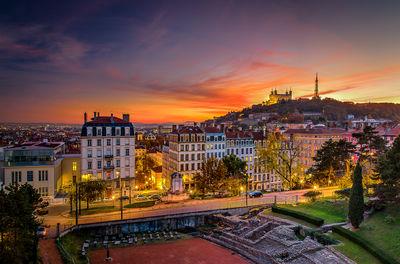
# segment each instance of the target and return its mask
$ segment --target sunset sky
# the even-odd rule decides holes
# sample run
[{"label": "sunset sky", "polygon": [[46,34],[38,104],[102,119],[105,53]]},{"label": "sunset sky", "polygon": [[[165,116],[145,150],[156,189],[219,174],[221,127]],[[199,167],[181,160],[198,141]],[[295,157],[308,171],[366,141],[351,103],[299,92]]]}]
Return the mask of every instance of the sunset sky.
[{"label": "sunset sky", "polygon": [[63,1],[53,1],[9,1],[0,5],[0,122],[58,122],[81,123],[84,111],[120,115],[124,112],[130,113],[134,122],[177,122],[189,120],[199,121],[266,100],[271,89],[276,88],[281,91],[292,88],[295,97],[309,96],[313,93],[315,73],[320,74],[320,95],[348,101],[365,102],[400,102],[400,1],[324,1],[286,0],[240,1],[197,1],[193,0],[179,1]]}]

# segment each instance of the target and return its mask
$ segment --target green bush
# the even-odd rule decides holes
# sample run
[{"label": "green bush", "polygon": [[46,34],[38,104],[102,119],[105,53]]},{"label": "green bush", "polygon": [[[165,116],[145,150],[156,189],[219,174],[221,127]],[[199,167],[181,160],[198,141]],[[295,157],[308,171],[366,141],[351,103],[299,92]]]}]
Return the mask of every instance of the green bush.
[{"label": "green bush", "polygon": [[128,208],[141,208],[154,206],[156,201],[154,200],[145,200],[147,201],[142,201],[129,204],[123,207]]},{"label": "green bush", "polygon": [[382,250],[370,242],[364,239],[357,234],[349,230],[345,229],[342,227],[335,226],[331,229],[338,234],[350,240],[360,246],[366,250],[382,262],[382,263],[387,264],[400,264],[399,262],[392,257],[388,255]]},{"label": "green bush", "polygon": [[294,217],[305,221],[315,225],[318,226],[322,226],[324,223],[324,219],[318,218],[320,217],[316,217],[303,213],[288,209],[275,206],[272,206],[272,212],[278,213]]},{"label": "green bush", "polygon": [[309,191],[305,193],[304,192],[303,196],[308,198],[311,202],[315,202],[318,196],[320,196],[322,193],[319,191]]},{"label": "green bush", "polygon": [[345,199],[349,199],[351,191],[351,188],[343,188],[345,189],[337,190],[336,189],[335,194],[339,196],[340,198]]}]

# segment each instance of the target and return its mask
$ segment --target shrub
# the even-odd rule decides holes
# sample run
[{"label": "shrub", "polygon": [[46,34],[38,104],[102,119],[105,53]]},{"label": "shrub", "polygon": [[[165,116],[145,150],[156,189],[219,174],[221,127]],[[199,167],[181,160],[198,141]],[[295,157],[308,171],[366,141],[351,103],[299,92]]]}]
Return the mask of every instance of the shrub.
[{"label": "shrub", "polygon": [[318,226],[322,226],[324,223],[324,219],[318,218],[320,217],[316,217],[303,213],[288,209],[275,206],[272,206],[272,212],[278,213],[294,217],[305,221],[315,225]]},{"label": "shrub", "polygon": [[348,199],[350,197],[351,189],[352,188],[346,188],[344,189],[343,189],[335,191],[335,194],[339,196],[340,198],[344,199]]},{"label": "shrub", "polygon": [[384,222],[387,224],[391,224],[395,223],[395,218],[393,216],[389,215],[387,215],[386,217],[385,215]]},{"label": "shrub", "polygon": [[366,250],[371,254],[381,261],[382,263],[387,264],[400,264],[397,260],[392,257],[388,255],[382,250],[370,242],[364,239],[357,234],[351,231],[338,226],[335,226],[331,229],[338,234],[341,235],[346,238],[357,244]]},{"label": "shrub", "polygon": [[309,191],[305,193],[304,192],[303,196],[308,198],[311,202],[315,202],[318,196],[320,196],[322,193],[319,191]]},{"label": "shrub", "polygon": [[146,201],[142,201],[129,204],[124,207],[126,208],[138,208],[149,207],[154,206],[156,201],[154,200],[148,200]]}]

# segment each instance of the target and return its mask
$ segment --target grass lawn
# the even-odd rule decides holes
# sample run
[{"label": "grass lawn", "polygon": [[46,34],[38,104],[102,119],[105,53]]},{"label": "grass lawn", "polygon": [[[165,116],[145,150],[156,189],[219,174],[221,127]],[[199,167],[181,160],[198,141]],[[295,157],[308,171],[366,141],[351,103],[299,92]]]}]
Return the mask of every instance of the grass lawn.
[{"label": "grass lawn", "polygon": [[[119,208],[111,205],[109,206],[101,206],[93,207],[88,209],[84,208],[82,208],[81,213],[81,215],[89,215],[101,213],[105,213],[119,210]],[[72,211],[71,217],[75,215],[75,211]]]},{"label": "grass lawn", "polygon": [[315,202],[309,203],[300,204],[296,206],[290,205],[279,205],[280,207],[284,207],[293,210],[305,213],[314,216],[321,218],[325,220],[325,224],[341,222],[345,222],[347,217],[348,207],[347,201],[341,200],[324,199],[320,199]]},{"label": "grass lawn", "polygon": [[353,242],[335,233],[330,233],[329,236],[341,242],[339,245],[336,245],[332,247],[357,263],[377,264],[382,263],[372,255],[370,254],[364,249]]},{"label": "grass lawn", "polygon": [[[375,213],[367,219],[362,223],[360,229],[356,233],[371,242],[384,251],[396,259],[400,262],[400,206],[393,206],[395,207],[386,208],[384,211]],[[390,216],[393,220],[392,224],[387,221]]]},{"label": "grass lawn", "polygon": [[88,235],[82,234],[77,234],[71,233],[61,238],[61,242],[64,247],[64,248],[75,261],[75,263],[80,264],[87,263],[87,262],[86,258],[81,256],[81,248],[83,243],[87,236]]}]

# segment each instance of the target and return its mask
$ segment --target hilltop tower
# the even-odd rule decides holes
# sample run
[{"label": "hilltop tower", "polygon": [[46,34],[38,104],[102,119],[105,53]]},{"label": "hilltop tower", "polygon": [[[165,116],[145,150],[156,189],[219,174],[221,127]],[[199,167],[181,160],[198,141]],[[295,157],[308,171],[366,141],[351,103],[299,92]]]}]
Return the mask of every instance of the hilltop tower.
[{"label": "hilltop tower", "polygon": [[320,99],[318,87],[318,80],[319,82],[318,77],[318,73],[316,73],[315,86],[314,93],[314,97],[313,95],[312,99],[318,99],[316,100]]}]

